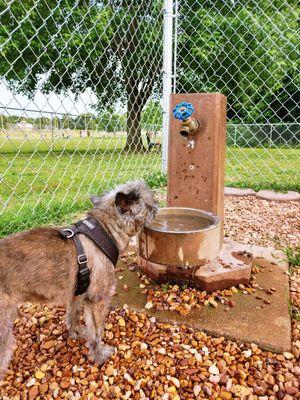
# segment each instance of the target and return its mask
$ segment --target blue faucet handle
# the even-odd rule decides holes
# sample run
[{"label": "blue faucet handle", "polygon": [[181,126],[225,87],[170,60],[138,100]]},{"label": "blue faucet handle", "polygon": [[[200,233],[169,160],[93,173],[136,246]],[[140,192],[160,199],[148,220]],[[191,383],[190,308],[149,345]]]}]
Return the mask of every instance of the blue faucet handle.
[{"label": "blue faucet handle", "polygon": [[188,119],[193,113],[194,112],[194,108],[192,104],[184,101],[178,104],[177,104],[173,110],[173,115],[176,119],[183,120],[181,121]]}]

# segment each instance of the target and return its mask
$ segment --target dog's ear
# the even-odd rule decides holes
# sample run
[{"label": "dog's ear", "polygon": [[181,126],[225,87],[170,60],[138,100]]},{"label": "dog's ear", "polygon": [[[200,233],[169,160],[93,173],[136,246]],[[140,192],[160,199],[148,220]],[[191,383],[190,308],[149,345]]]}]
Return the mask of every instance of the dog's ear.
[{"label": "dog's ear", "polygon": [[98,207],[100,204],[102,200],[103,196],[101,196],[91,195],[90,198],[90,200],[92,204],[94,207]]},{"label": "dog's ear", "polygon": [[129,212],[133,204],[138,201],[140,197],[138,193],[136,191],[132,191],[127,194],[126,194],[122,192],[118,192],[115,197],[115,203],[120,212],[123,213]]}]

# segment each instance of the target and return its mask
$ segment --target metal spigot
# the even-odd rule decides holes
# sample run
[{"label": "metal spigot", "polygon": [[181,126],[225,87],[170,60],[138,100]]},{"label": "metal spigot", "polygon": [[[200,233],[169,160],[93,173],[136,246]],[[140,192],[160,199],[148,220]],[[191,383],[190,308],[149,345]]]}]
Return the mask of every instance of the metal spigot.
[{"label": "metal spigot", "polygon": [[199,122],[194,118],[190,116],[194,113],[194,108],[192,104],[184,101],[178,104],[177,104],[173,110],[173,116],[177,119],[181,120],[182,124],[179,132],[182,136],[187,137],[195,134],[197,131],[199,127]]}]

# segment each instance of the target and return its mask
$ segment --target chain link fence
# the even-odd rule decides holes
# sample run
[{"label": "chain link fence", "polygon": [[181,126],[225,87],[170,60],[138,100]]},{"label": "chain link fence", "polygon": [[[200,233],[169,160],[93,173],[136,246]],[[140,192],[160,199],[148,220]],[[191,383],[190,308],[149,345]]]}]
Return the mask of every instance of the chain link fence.
[{"label": "chain link fence", "polygon": [[1,51],[0,72],[1,79],[0,92],[0,154],[1,193],[0,197],[1,233],[5,234],[36,224],[60,221],[64,216],[85,209],[88,205],[88,194],[100,193],[116,184],[127,180],[147,177],[161,168],[161,107],[159,102],[161,90],[163,46],[163,3],[159,0],[111,0],[89,2],[84,0],[51,2],[44,0],[0,1],[0,47]]},{"label": "chain link fence", "polygon": [[227,146],[227,184],[233,186],[260,188],[289,189],[300,190],[300,157],[299,146],[300,142],[299,77],[299,35],[298,26],[299,4],[295,1],[291,0],[187,0],[175,2],[175,11],[177,15],[177,22],[175,26],[177,41],[174,64],[174,87],[177,92],[220,92],[226,95],[228,107]]},{"label": "chain link fence", "polygon": [[[144,178],[153,185],[163,184],[166,180],[161,172],[163,51],[164,5],[162,0],[120,0],[90,1],[84,0],[51,2],[44,0],[0,1],[0,235],[43,223],[58,222],[88,207],[88,194],[99,193],[118,183],[131,179]],[[232,186],[299,190],[299,93],[297,17],[299,7],[296,1],[244,0],[179,0],[173,2],[173,92],[223,92],[228,98],[228,115],[226,183]]]}]

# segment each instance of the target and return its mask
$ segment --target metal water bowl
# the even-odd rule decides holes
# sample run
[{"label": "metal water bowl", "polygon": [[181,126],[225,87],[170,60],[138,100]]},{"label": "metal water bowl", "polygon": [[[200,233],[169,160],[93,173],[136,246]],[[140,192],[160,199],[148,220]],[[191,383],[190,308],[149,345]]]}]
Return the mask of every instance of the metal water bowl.
[{"label": "metal water bowl", "polygon": [[181,273],[185,275],[191,271],[194,267],[198,267],[218,257],[221,250],[221,227],[219,217],[209,212],[191,208],[175,207],[169,207],[160,209],[152,225],[146,227],[139,237],[139,263],[144,272],[153,279],[160,282],[171,279],[170,272],[172,276],[172,267],[175,274]]}]

